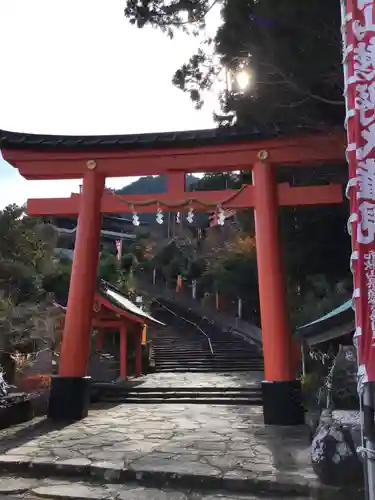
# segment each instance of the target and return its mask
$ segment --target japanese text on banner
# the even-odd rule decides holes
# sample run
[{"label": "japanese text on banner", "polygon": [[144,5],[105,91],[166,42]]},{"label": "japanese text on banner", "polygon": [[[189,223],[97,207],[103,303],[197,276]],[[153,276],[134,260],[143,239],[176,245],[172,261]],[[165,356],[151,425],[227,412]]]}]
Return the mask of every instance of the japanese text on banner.
[{"label": "japanese text on banner", "polygon": [[367,287],[368,303],[370,308],[370,320],[372,335],[372,345],[375,345],[375,251],[371,250],[370,252],[364,255],[364,262],[366,279]]},{"label": "japanese text on banner", "polygon": [[351,79],[354,89],[355,118],[351,125],[355,127],[356,145],[356,156],[358,163],[355,168],[357,209],[357,240],[360,245],[360,254],[358,271],[364,278],[360,293],[361,309],[365,313],[361,315],[363,320],[362,331],[368,341],[364,341],[362,354],[367,360],[361,360],[368,364],[370,354],[365,346],[375,346],[375,41],[374,2],[370,0],[357,0],[354,5],[352,28],[354,37],[354,74]]}]

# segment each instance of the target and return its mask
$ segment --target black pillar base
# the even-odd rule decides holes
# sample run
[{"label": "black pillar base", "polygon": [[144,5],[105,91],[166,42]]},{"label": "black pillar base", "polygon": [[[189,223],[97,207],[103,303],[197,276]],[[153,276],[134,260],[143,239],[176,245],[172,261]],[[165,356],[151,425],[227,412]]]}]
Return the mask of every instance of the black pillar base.
[{"label": "black pillar base", "polygon": [[305,418],[301,395],[301,388],[300,381],[286,381],[280,382],[266,381],[262,382],[263,409],[264,421],[265,425],[270,425],[291,426],[304,424]]},{"label": "black pillar base", "polygon": [[74,377],[52,376],[51,387],[49,400],[48,417],[55,421],[79,421],[87,416],[90,403],[90,395],[91,377]]}]

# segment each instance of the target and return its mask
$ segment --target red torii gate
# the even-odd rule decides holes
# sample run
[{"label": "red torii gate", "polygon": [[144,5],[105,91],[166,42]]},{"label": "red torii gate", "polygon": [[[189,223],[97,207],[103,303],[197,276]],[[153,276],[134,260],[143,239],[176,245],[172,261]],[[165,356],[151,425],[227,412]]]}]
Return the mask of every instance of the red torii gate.
[{"label": "red torii gate", "polygon": [[[326,134],[303,135],[291,138],[265,137],[240,129],[230,128],[213,130],[119,136],[76,137],[24,134],[0,131],[0,144],[4,159],[17,168],[22,176],[31,180],[83,178],[82,194],[73,194],[70,198],[28,200],[28,214],[33,215],[57,215],[78,214],[79,218],[59,370],[59,376],[53,379],[51,391],[55,406],[59,400],[63,408],[65,400],[63,393],[70,392],[71,417],[77,419],[87,415],[89,380],[87,376],[90,331],[98,262],[101,213],[121,213],[136,210],[140,212],[155,212],[159,207],[175,211],[191,208],[208,211],[220,206],[225,209],[255,208],[256,241],[265,372],[265,380],[262,385],[265,423],[287,425],[303,423],[304,417],[300,401],[300,386],[293,369],[292,343],[285,298],[285,280],[278,231],[278,206],[288,206],[342,203],[342,186],[337,184],[322,186],[294,187],[276,182],[275,167],[284,165],[306,167],[325,164],[344,164],[346,139],[343,131]],[[219,172],[251,169],[253,174],[253,184],[245,186],[240,190],[212,191],[185,193],[185,174],[197,172]],[[168,175],[168,188],[165,194],[120,196],[105,191],[105,177],[155,175]]]}]

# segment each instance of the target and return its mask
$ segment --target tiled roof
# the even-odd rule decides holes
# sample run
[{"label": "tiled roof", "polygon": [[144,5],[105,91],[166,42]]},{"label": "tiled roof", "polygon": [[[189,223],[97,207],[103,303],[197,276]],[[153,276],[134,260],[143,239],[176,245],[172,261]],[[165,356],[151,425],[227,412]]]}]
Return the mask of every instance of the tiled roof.
[{"label": "tiled roof", "polygon": [[316,320],[302,326],[298,327],[295,333],[296,337],[304,340],[313,342],[314,338],[319,339],[319,343],[343,335],[341,327],[349,325],[349,331],[354,330],[355,327],[354,314],[352,307],[352,300],[350,299],[338,307]]},{"label": "tiled roof", "polygon": [[[253,128],[228,127],[203,130],[123,135],[74,136],[32,134],[6,131],[0,129],[0,148],[44,150],[53,149],[131,149],[177,147],[191,147],[254,140],[271,139],[280,135],[275,131],[263,132]],[[304,130],[305,134],[310,131]]]},{"label": "tiled roof", "polygon": [[[352,311],[352,299],[350,299],[328,313],[317,319],[307,324],[300,326],[299,329],[307,328],[308,327],[325,321],[331,318],[336,317],[339,315],[348,311]],[[352,314],[354,315],[354,311]]]},{"label": "tiled roof", "polygon": [[115,287],[109,283],[104,280],[99,280],[99,292],[108,300],[114,305],[119,308],[126,312],[128,312],[146,320],[146,319],[154,323],[159,324],[165,326],[165,324],[154,318],[145,312],[133,303],[128,299]]}]

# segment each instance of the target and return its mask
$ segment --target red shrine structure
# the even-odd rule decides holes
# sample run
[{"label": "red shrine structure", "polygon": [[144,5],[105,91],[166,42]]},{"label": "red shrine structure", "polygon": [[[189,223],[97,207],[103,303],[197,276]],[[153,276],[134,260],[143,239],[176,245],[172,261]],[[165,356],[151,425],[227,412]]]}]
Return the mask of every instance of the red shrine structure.
[{"label": "red shrine structure", "polygon": [[104,345],[104,338],[107,332],[119,331],[119,351],[120,369],[119,374],[121,379],[126,379],[128,375],[128,340],[129,336],[133,340],[135,360],[135,377],[140,377],[142,373],[142,345],[146,344],[146,336],[145,334],[148,323],[153,323],[165,326],[165,325],[145,312],[130,301],[115,287],[103,280],[100,281],[95,294],[92,315],[92,329],[97,331],[95,350],[100,351]]},{"label": "red shrine structure", "polygon": [[[280,206],[291,206],[341,203],[343,199],[342,186],[338,184],[293,187],[276,182],[276,169],[281,166],[306,168],[321,165],[345,165],[345,149],[346,139],[344,131],[299,135],[290,138],[234,128],[152,134],[108,136],[59,136],[37,135],[0,131],[0,145],[4,159],[16,168],[24,178],[32,180],[57,179],[84,179],[82,192],[63,199],[28,199],[27,211],[31,215],[78,215],[78,227],[58,376],[52,380],[50,417],[77,420],[87,415],[88,395],[90,385],[87,370],[98,261],[101,218],[103,213],[155,212],[159,210],[180,211],[189,209],[211,211],[219,207],[223,210],[237,210],[253,207],[255,211],[256,242],[264,361],[265,371],[262,385],[264,420],[266,424],[287,425],[301,424],[304,419],[300,396],[300,384],[296,379],[293,362],[293,348],[286,304],[285,281],[279,237],[278,212]],[[253,183],[237,190],[185,192],[185,175],[189,173],[234,171],[252,170]],[[105,177],[156,175],[168,175],[168,188],[166,193],[158,195],[132,195],[121,196],[105,191]]]}]

